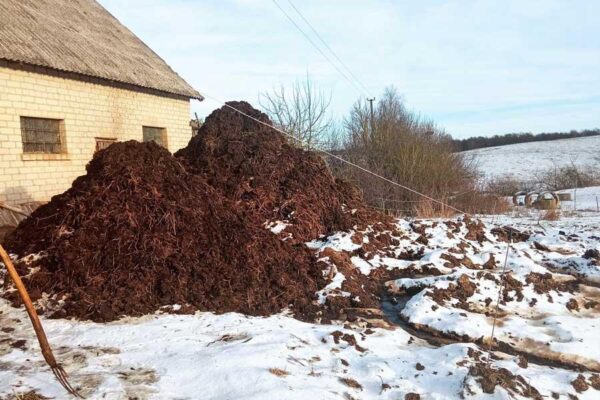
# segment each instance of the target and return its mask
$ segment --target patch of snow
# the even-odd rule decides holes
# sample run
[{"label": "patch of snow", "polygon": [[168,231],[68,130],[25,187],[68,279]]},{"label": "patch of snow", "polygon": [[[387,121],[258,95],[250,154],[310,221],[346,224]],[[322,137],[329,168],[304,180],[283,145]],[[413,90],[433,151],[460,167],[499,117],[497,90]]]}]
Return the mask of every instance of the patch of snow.
[{"label": "patch of snow", "polygon": [[[318,325],[301,322],[284,315],[275,315],[267,318],[249,317],[233,313],[218,315],[210,313],[198,313],[194,315],[153,315],[140,318],[130,318],[107,324],[61,320],[44,320],[44,324],[58,359],[64,363],[72,384],[88,399],[120,399],[132,396],[153,399],[308,399],[338,399],[351,397],[365,399],[398,399],[410,392],[421,394],[422,398],[441,399],[509,399],[513,396],[498,386],[494,394],[484,394],[476,382],[467,375],[473,361],[467,354],[476,345],[456,344],[432,348],[401,330],[372,329],[371,335],[334,325]],[[10,395],[14,389],[13,384],[19,381],[19,391],[36,390],[39,394],[56,398],[65,398],[65,393],[43,362],[31,330],[25,321],[17,323],[14,319],[23,319],[23,310],[10,308],[3,299],[0,306],[4,318],[10,318],[18,336],[29,340],[26,350],[13,349],[0,355],[0,395]],[[569,383],[577,376],[576,372],[529,365],[528,369],[518,368],[514,356],[492,362],[528,378],[548,398],[553,390],[564,395],[576,393]],[[365,351],[359,351],[341,339],[337,345],[330,334],[337,330],[354,336]],[[597,392],[590,390],[578,395],[580,399],[592,399]],[[415,369],[418,362],[423,366],[422,370]]]},{"label": "patch of snow", "polygon": [[265,222],[265,227],[275,234],[279,234],[287,228],[290,224],[282,221],[277,220],[279,221],[273,221],[269,222],[269,221]]}]

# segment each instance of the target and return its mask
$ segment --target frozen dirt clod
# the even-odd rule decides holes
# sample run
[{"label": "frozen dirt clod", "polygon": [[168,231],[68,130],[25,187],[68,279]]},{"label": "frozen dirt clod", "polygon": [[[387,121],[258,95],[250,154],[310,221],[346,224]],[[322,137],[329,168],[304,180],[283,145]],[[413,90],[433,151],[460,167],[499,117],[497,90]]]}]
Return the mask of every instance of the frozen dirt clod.
[{"label": "frozen dirt clod", "polygon": [[587,249],[584,254],[583,257],[583,258],[588,259],[593,259],[600,260],[600,251],[597,249]]},{"label": "frozen dirt clod", "polygon": [[445,304],[446,301],[457,299],[459,304],[463,307],[467,309],[467,299],[472,296],[475,292],[476,287],[467,275],[463,274],[457,279],[456,283],[450,283],[447,288],[443,289],[436,288],[429,293],[435,302],[441,305]]},{"label": "frozen dirt clod", "polygon": [[533,272],[526,276],[526,283],[533,285],[534,289],[536,293],[541,294],[549,293],[550,291],[565,292],[570,292],[572,293],[577,290],[578,283],[574,280],[567,281],[563,281],[555,279],[551,273],[547,273],[543,274]]},{"label": "frozen dirt clod", "polygon": [[523,232],[509,226],[505,226],[503,227],[496,227],[491,230],[491,233],[495,235],[499,240],[507,242],[507,241],[518,242],[524,242],[528,240],[531,235],[527,232]]},{"label": "frozen dirt clod", "polygon": [[579,374],[576,379],[571,382],[572,385],[575,390],[579,393],[585,392],[585,391],[589,389],[589,386],[584,376],[580,374]]},{"label": "frozen dirt clod", "polygon": [[543,398],[537,389],[529,384],[522,376],[514,374],[505,368],[495,368],[484,362],[477,362],[469,368],[469,375],[473,376],[481,386],[484,393],[492,394],[495,392],[496,386],[500,386],[507,390],[509,393],[513,393],[523,397],[538,400]]},{"label": "frozen dirt clod", "polygon": [[[219,312],[237,311],[253,315],[265,315],[275,313],[291,305],[292,311],[301,314],[304,307],[311,305],[322,279],[321,269],[308,249],[285,242],[264,227],[262,216],[236,204],[210,185],[202,174],[189,172],[181,161],[156,144],[130,141],[115,144],[97,153],[87,167],[87,174],[76,179],[71,188],[40,207],[7,238],[6,244],[10,252],[23,256],[44,251],[45,256],[38,259],[33,266],[41,267],[25,279],[27,287],[39,297],[43,292],[64,301],[64,306],[53,314],[57,317],[67,316],[109,322],[124,315],[139,315],[153,312],[165,305],[191,305],[197,309]],[[26,275],[28,266],[20,262],[21,274]]]}]

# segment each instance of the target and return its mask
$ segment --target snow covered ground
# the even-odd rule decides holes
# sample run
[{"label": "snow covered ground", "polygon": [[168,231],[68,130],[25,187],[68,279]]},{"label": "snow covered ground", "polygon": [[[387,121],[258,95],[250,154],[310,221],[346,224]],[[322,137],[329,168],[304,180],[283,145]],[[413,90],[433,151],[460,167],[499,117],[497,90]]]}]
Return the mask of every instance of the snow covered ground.
[{"label": "snow covered ground", "polygon": [[[555,222],[545,222],[539,226],[533,218],[529,220],[505,218],[500,223],[531,232],[529,239],[513,243],[508,251],[506,279],[503,284],[502,269],[508,244],[495,237],[490,230],[485,229],[486,240],[479,243],[471,241],[465,252],[454,256],[457,260],[449,271],[444,270],[437,276],[398,279],[389,284],[393,291],[400,292],[417,287],[425,289],[410,299],[401,313],[410,324],[453,336],[466,336],[474,340],[486,341],[491,334],[498,294],[502,286],[495,336],[502,345],[529,355],[581,366],[600,372],[600,349],[593,342],[600,330],[599,312],[600,290],[596,286],[600,281],[600,268],[596,258],[586,258],[594,251],[600,251],[600,238],[596,227],[600,224],[600,215],[576,220],[572,218]],[[435,265],[448,266],[447,258],[430,260]],[[490,266],[477,267],[490,258],[495,261]],[[450,254],[454,253],[450,244],[445,247]],[[436,252],[444,248],[437,247]]]},{"label": "snow covered ground", "polygon": [[[600,399],[600,372],[599,322],[600,270],[594,251],[600,251],[600,214],[577,213],[553,222],[541,221],[534,215],[483,217],[485,224],[461,219],[416,221],[398,220],[388,245],[373,248],[372,231],[340,233],[307,244],[324,257],[327,249],[346,253],[361,276],[372,277],[381,267],[403,276],[386,284],[402,300],[390,310],[403,320],[396,325],[367,326],[343,321],[326,324],[303,323],[284,313],[262,318],[236,314],[152,315],[104,324],[63,320],[42,320],[57,357],[70,374],[71,383],[90,399],[417,399],[476,399],[566,398]],[[58,399],[68,398],[44,363],[25,312],[0,299],[0,399],[33,390],[42,395]],[[344,285],[352,278],[337,271],[320,297],[352,295]],[[516,234],[508,254],[507,274],[502,273],[507,246],[505,225],[530,234],[528,238]],[[505,350],[487,353],[498,294],[505,276],[498,313],[494,347]],[[445,344],[422,340],[434,335],[444,336]],[[285,239],[285,231],[277,225],[265,225]],[[578,372],[572,367],[587,368],[587,372]],[[490,386],[490,379],[501,384]]]},{"label": "snow covered ground", "polygon": [[[419,393],[423,399],[456,399],[460,398],[505,399],[517,395],[497,386],[494,394],[485,394],[469,370],[476,362],[478,347],[470,344],[452,344],[435,348],[399,329],[392,330],[378,329],[363,330],[345,329],[340,326],[306,324],[281,314],[265,318],[248,317],[231,313],[219,316],[209,313],[182,316],[166,315],[123,320],[116,323],[101,324],[54,320],[43,321],[57,355],[70,373],[71,383],[90,399],[306,399],[398,399],[409,393]],[[5,332],[1,342],[27,340],[20,348],[0,347],[0,395],[33,390],[45,396],[61,399],[67,397],[42,360],[25,315],[1,302],[2,328],[15,328],[9,335]],[[578,377],[577,372],[532,365],[522,369],[516,357],[506,356],[492,362],[496,368],[503,367],[532,383],[543,395],[576,393],[570,383]],[[343,339],[336,340],[332,333],[337,331],[353,336],[360,347],[352,346]],[[578,397],[592,400],[598,392],[590,389]]]},{"label": "snow covered ground", "polygon": [[487,177],[506,175],[512,175],[521,180],[530,180],[536,172],[554,167],[568,166],[574,163],[579,166],[600,165],[600,135],[591,137],[566,139],[551,141],[524,143],[478,149],[463,152],[463,154],[475,157],[482,173]]}]

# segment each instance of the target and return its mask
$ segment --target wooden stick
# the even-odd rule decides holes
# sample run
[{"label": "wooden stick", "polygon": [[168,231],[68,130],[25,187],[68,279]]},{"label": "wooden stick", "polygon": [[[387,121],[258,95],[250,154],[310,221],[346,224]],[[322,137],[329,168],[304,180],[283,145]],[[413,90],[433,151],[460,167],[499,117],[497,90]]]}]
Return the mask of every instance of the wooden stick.
[{"label": "wooden stick", "polygon": [[46,336],[42,325],[28,293],[9,256],[1,244],[0,246],[0,257],[6,267],[11,278],[14,283],[21,298],[31,321],[41,349],[43,357],[52,370],[57,379],[66,390],[71,394],[77,397],[82,398],[72,386],[68,383],[66,373],[62,367],[57,362],[54,356]]},{"label": "wooden stick", "polygon": [[22,215],[26,217],[28,217],[30,214],[24,211],[19,208],[12,206],[0,201],[0,208],[3,208],[14,212]]}]

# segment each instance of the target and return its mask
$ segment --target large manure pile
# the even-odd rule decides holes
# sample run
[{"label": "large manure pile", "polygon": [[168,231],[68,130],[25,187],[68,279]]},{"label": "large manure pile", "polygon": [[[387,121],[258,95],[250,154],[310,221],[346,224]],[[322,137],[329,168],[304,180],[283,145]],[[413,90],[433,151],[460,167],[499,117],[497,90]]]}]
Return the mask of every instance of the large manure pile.
[{"label": "large manure pile", "polygon": [[[282,135],[226,107],[211,113],[197,136],[176,157],[154,143],[122,142],[98,152],[88,165],[86,175],[77,178],[70,189],[39,208],[6,239],[8,250],[22,257],[36,252],[42,255],[31,263],[19,262],[22,274],[32,271],[25,280],[35,299],[47,293],[53,301],[45,302],[54,316],[109,321],[123,316],[149,313],[168,305],[179,304],[188,308],[219,312],[236,311],[254,315],[273,314],[289,306],[299,317],[314,309],[315,293],[324,285],[323,266],[302,242],[337,229],[348,229],[369,216],[354,189],[334,179],[319,156],[291,147]],[[268,220],[287,220],[292,240],[283,240],[264,226]],[[231,104],[269,124],[267,117],[243,102]]]},{"label": "large manure pile", "polygon": [[[286,231],[292,234],[291,241],[302,242],[339,230],[347,230],[370,219],[370,214],[364,206],[361,196],[356,188],[333,177],[323,159],[314,153],[292,146],[284,136],[271,128],[243,115],[228,107],[224,107],[208,116],[196,137],[192,139],[187,147],[175,154],[187,160],[195,172],[206,175],[210,185],[220,190],[227,197],[251,211],[260,214],[264,220],[281,220],[290,224]],[[258,120],[270,125],[268,117],[245,102],[230,102],[231,106]]]}]

